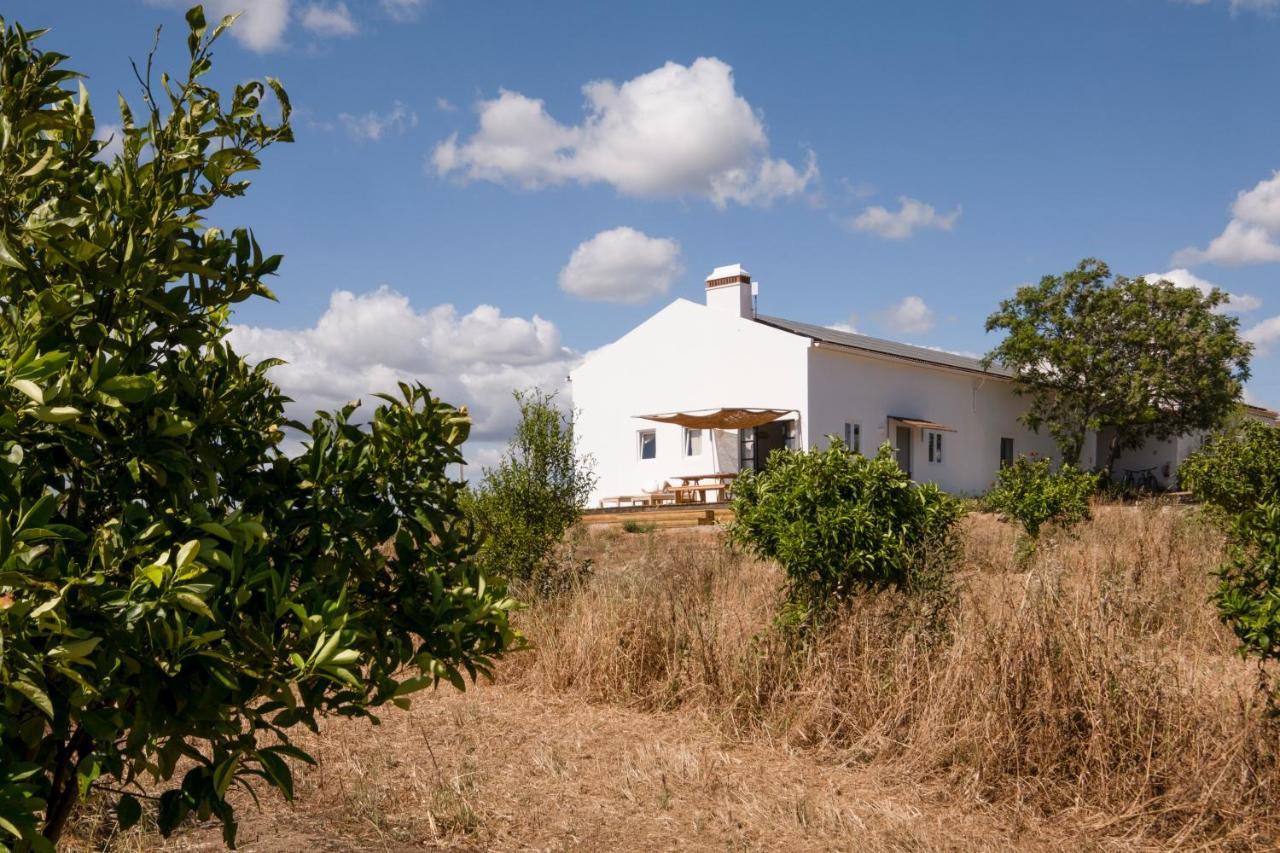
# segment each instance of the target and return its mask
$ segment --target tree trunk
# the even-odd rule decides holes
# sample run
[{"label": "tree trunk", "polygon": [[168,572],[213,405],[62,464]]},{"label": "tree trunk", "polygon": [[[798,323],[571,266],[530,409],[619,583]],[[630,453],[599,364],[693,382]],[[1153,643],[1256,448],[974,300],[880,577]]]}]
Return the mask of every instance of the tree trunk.
[{"label": "tree trunk", "polygon": [[1118,429],[1113,435],[1109,444],[1108,449],[1107,457],[1104,470],[1108,479],[1113,478],[1115,462],[1119,454],[1121,439]]},{"label": "tree trunk", "polygon": [[49,802],[46,813],[45,824],[42,834],[47,839],[56,844],[78,799],[78,787],[76,777],[76,767],[92,744],[91,738],[81,729],[77,729],[70,740],[59,752],[59,758],[54,774]]}]

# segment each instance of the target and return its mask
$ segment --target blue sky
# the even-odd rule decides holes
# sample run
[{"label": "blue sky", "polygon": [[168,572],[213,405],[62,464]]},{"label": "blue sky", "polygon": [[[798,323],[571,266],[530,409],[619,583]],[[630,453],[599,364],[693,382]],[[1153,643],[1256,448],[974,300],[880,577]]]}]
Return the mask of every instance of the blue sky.
[{"label": "blue sky", "polygon": [[[465,3],[460,0],[255,0],[215,57],[215,84],[268,74],[282,78],[295,104],[297,143],[271,151],[249,197],[221,210],[222,224],[250,224],[265,248],[285,254],[275,303],[249,304],[237,316],[237,344],[254,354],[281,353],[294,363],[276,376],[305,408],[345,400],[404,376],[419,377],[476,411],[478,442],[498,443],[513,417],[505,396],[515,384],[558,384],[579,354],[617,338],[675,296],[702,299],[702,279],[715,265],[742,261],[760,282],[760,311],[960,351],[985,352],[984,318],[1018,285],[1096,255],[1129,276],[1179,270],[1178,283],[1212,282],[1235,294],[1243,326],[1259,344],[1249,394],[1259,402],[1280,404],[1280,115],[1273,93],[1280,75],[1280,0],[1005,2],[879,2],[745,6],[739,3]],[[145,56],[155,26],[164,25],[159,66],[181,70],[183,3],[9,0],[5,14],[29,26],[52,26],[45,43],[87,73],[101,126],[112,123],[115,91],[136,96],[127,58]]]}]

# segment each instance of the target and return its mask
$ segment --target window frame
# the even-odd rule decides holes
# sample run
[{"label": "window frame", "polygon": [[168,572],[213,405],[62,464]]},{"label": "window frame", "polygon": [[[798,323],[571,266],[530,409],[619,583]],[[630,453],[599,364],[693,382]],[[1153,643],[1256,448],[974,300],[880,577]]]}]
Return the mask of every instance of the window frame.
[{"label": "window frame", "polygon": [[[687,427],[683,427],[682,444],[684,458],[699,457],[703,455],[703,437],[704,430],[700,428],[696,429]],[[694,444],[696,440],[696,449],[694,449]]]},{"label": "window frame", "polygon": [[[641,461],[651,461],[657,458],[657,448],[656,446],[657,430],[652,428],[637,430],[637,459]],[[653,455],[645,456],[645,435],[652,437],[651,446]]]},{"label": "window frame", "polygon": [[844,436],[846,448],[853,453],[861,454],[861,426],[860,422],[854,421],[846,421],[844,424]]},{"label": "window frame", "polygon": [[[999,468],[1001,469],[1013,465],[1016,460],[1016,447],[1015,438],[1008,436],[1001,436],[1000,440],[999,461]],[[1007,457],[1004,451],[1007,442],[1009,453]]]},{"label": "window frame", "polygon": [[944,464],[944,457],[942,437],[943,433],[939,431],[925,430],[925,439],[927,446],[927,460],[929,464],[939,465]]}]

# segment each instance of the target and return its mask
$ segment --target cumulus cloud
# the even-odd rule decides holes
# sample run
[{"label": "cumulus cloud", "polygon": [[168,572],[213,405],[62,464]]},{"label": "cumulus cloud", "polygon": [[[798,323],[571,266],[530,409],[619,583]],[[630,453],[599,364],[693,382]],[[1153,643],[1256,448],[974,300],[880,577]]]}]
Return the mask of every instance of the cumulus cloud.
[{"label": "cumulus cloud", "polygon": [[295,402],[289,405],[289,416],[306,422],[316,409],[330,409],[378,391],[394,391],[396,381],[421,381],[450,403],[469,405],[473,420],[473,437],[479,442],[504,440],[519,419],[511,391],[536,386],[552,392],[563,389],[568,372],[578,363],[579,355],[562,345],[557,326],[535,315],[532,319],[503,316],[498,308],[484,304],[463,315],[450,303],[418,311],[404,295],[383,287],[360,295],[342,289],[333,293],[327,309],[314,326],[300,331],[250,326],[234,326],[230,337],[234,348],[255,361],[275,356],[288,362],[272,369],[271,376]]},{"label": "cumulus cloud", "polygon": [[307,6],[302,12],[301,23],[308,30],[319,36],[350,36],[358,33],[358,27],[351,15],[345,2],[338,2],[331,6],[325,6],[318,3]]},{"label": "cumulus cloud", "polygon": [[[1180,287],[1189,287],[1197,289],[1207,295],[1216,287],[1221,290],[1226,290],[1198,276],[1184,268],[1177,268],[1164,273],[1150,273],[1143,277],[1148,281],[1152,282],[1163,280],[1168,281]],[[1255,310],[1263,304],[1260,298],[1251,295],[1228,293],[1229,300],[1223,307],[1226,311],[1237,313],[1244,313]]]},{"label": "cumulus cloud", "polygon": [[431,162],[439,176],[454,175],[465,181],[483,180],[534,189],[569,182],[609,184],[625,195],[648,197],[703,196],[722,209],[729,203],[760,204],[800,194],[817,178],[816,158],[810,153],[801,167],[768,156],[768,139],[760,114],[736,91],[731,67],[719,59],[703,57],[686,66],[672,62],[626,82],[598,81],[585,84],[586,115],[580,124],[564,125],[548,114],[543,101],[507,89],[477,105],[480,126],[467,140],[454,135],[436,145]]},{"label": "cumulus cloud", "polygon": [[397,100],[388,111],[381,113],[371,111],[360,115],[344,113],[339,114],[339,119],[352,138],[361,141],[377,142],[390,133],[400,134],[418,124],[418,115],[405,104]]},{"label": "cumulus cloud", "polygon": [[683,270],[678,242],[668,238],[655,238],[626,226],[600,232],[578,246],[559,275],[559,287],[566,292],[584,299],[625,304],[637,304],[667,293],[672,282]]},{"label": "cumulus cloud", "polygon": [[1175,254],[1173,262],[1178,265],[1192,265],[1206,261],[1229,265],[1280,262],[1280,170],[1269,178],[1261,181],[1251,189],[1240,192],[1232,206],[1232,217],[1221,235],[1213,239],[1206,249],[1186,248]]},{"label": "cumulus cloud", "polygon": [[883,321],[894,331],[900,333],[922,333],[930,331],[935,326],[935,319],[932,311],[920,297],[912,295],[906,297],[892,307],[883,314]]},{"label": "cumulus cloud", "polygon": [[[229,32],[234,39],[247,48],[261,54],[282,47],[290,15],[290,0],[214,0],[207,0],[204,4],[207,19],[212,23],[220,20],[225,15],[240,13],[240,17]],[[191,3],[187,0],[147,0],[153,5],[185,10]]]},{"label": "cumulus cloud", "polygon": [[400,22],[407,22],[415,19],[425,5],[425,0],[381,0],[381,5],[385,13],[394,20]]},{"label": "cumulus cloud", "polygon": [[847,224],[854,230],[873,233],[885,239],[898,240],[909,238],[917,231],[924,229],[951,230],[962,213],[958,205],[952,212],[939,214],[933,206],[909,197],[901,196],[899,210],[891,211],[882,206],[870,206]]},{"label": "cumulus cloud", "polygon": [[1244,339],[1253,343],[1261,353],[1268,353],[1274,345],[1280,342],[1280,315],[1264,320],[1245,330],[1242,335]]},{"label": "cumulus cloud", "polygon": [[846,333],[855,334],[859,333],[858,325],[859,319],[857,314],[851,314],[847,320],[828,324],[827,328],[837,331]]}]

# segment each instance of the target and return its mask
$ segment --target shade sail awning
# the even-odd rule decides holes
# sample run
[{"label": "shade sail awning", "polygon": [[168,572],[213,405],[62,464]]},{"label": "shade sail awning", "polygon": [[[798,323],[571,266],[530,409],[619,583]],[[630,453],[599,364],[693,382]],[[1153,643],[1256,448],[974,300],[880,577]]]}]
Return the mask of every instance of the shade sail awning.
[{"label": "shade sail awning", "polygon": [[926,429],[936,431],[958,432],[956,429],[938,423],[923,419],[909,418],[891,416],[889,419],[910,427]]},{"label": "shade sail awning", "polygon": [[638,415],[637,418],[659,422],[675,424],[690,428],[733,429],[744,429],[758,426],[778,420],[796,411],[792,409],[742,408],[720,408],[656,414]]}]

